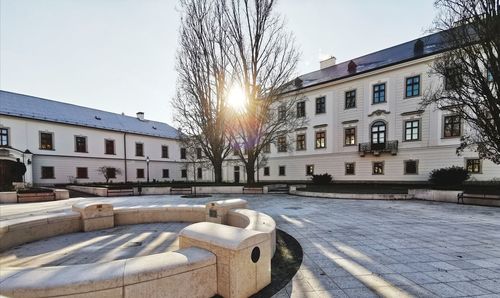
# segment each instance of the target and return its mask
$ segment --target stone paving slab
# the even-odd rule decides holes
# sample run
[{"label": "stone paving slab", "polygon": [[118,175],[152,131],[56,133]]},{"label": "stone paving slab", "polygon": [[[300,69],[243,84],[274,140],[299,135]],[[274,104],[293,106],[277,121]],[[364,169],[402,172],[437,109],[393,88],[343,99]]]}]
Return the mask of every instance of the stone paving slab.
[{"label": "stone paving slab", "polygon": [[[179,196],[157,196],[101,198],[117,206],[180,204],[202,204],[214,200],[240,197],[249,201],[249,207],[271,215],[277,223],[278,227],[295,237],[301,243],[304,253],[304,260],[298,273],[288,285],[274,297],[476,297],[499,297],[500,273],[500,208],[417,201],[376,201],[308,198],[286,195],[222,195],[201,199],[186,199]],[[68,210],[74,202],[93,200],[93,198],[79,198],[62,201],[31,204],[7,205],[0,206],[1,220]]]}]

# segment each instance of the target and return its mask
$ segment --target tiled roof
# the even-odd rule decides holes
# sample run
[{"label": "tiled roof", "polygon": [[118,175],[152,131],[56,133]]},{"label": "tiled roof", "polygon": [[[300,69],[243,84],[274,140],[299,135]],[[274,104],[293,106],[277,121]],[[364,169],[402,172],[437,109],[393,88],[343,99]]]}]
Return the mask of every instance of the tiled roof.
[{"label": "tiled roof", "polygon": [[178,132],[176,129],[165,123],[147,120],[142,121],[135,117],[98,110],[66,103],[0,90],[0,115],[7,115],[55,122],[109,130],[161,137],[168,138],[177,138]]},{"label": "tiled roof", "polygon": [[[332,81],[338,80],[349,77],[354,76],[381,68],[420,58],[438,53],[448,49],[447,45],[444,41],[444,36],[443,32],[439,32],[375,52],[322,69],[299,76],[295,81],[291,83],[286,92],[297,90]],[[424,43],[420,51],[415,51],[415,43],[420,40]],[[355,71],[349,71],[348,66],[352,60],[356,66]]]}]

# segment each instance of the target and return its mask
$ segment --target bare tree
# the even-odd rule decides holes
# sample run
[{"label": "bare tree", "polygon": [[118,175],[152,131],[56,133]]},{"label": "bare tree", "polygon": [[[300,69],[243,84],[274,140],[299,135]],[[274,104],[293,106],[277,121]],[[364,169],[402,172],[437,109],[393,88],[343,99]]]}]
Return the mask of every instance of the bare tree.
[{"label": "bare tree", "polygon": [[225,98],[231,78],[230,66],[227,57],[229,49],[225,21],[219,7],[211,0],[181,0],[182,16],[179,40],[180,44],[177,56],[177,70],[179,75],[177,85],[177,94],[173,101],[176,123],[190,139],[194,139],[213,166],[215,182],[222,182],[222,164],[229,152],[229,142],[227,141],[225,125],[226,109]]},{"label": "bare tree", "polygon": [[500,102],[499,98],[500,74],[500,0],[437,0],[434,5],[441,10],[435,24],[435,29],[442,32],[443,38],[450,50],[443,53],[436,59],[432,67],[432,72],[444,78],[445,83],[429,92],[424,96],[423,105],[435,105],[440,109],[458,115],[467,126],[461,139],[461,144],[457,150],[458,154],[467,148],[477,151],[480,157],[490,160],[500,165]]},{"label": "bare tree", "polygon": [[229,56],[236,80],[233,84],[242,88],[246,99],[246,108],[238,114],[231,118],[233,120],[228,130],[232,145],[239,153],[240,160],[245,166],[247,177],[247,183],[255,183],[255,169],[259,156],[264,148],[275,141],[281,135],[286,135],[298,127],[304,118],[296,118],[296,97],[290,96],[284,97],[283,93],[295,70],[298,60],[299,54],[295,46],[293,35],[287,32],[282,17],[275,12],[276,0],[233,0],[229,1],[219,0],[218,4],[226,20],[228,38],[231,44]]},{"label": "bare tree", "polygon": [[116,177],[116,175],[120,175],[122,174],[121,169],[108,166],[102,166],[97,169],[97,172],[102,175],[105,179],[108,184],[110,180],[111,179]]}]

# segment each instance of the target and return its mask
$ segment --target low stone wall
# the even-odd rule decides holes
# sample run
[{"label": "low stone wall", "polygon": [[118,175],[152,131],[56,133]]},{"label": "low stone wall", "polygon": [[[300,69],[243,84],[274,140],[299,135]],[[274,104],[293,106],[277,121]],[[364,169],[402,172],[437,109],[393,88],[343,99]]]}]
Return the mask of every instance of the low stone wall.
[{"label": "low stone wall", "polygon": [[212,253],[203,249],[193,247],[170,252],[109,262],[68,266],[60,266],[33,268],[7,268],[0,280],[1,294],[10,297],[55,297],[75,295],[98,297],[158,297],[160,293],[168,293],[168,297],[211,297],[217,293],[216,256]]},{"label": "low stone wall", "polygon": [[[216,294],[222,294],[226,297],[245,297],[257,292],[270,283],[270,262],[275,250],[275,232],[276,224],[272,218],[262,213],[246,209],[233,209],[247,206],[247,201],[239,199],[219,201],[204,205],[176,205],[121,207],[115,209],[111,204],[95,202],[82,202],[73,206],[74,211],[52,214],[48,214],[0,222],[0,252],[24,243],[67,233],[96,230],[118,225],[158,222],[200,222],[184,228],[191,232],[179,233],[192,240],[180,240],[182,250],[136,258],[95,264],[33,268],[17,268],[3,267],[0,276],[0,294],[12,297],[57,297],[62,296],[125,297],[160,296],[168,293],[168,297],[211,297]],[[223,224],[204,222],[211,218],[208,206],[216,208],[218,212],[226,212]],[[228,264],[233,264],[231,273],[217,268],[226,268]]]},{"label": "low stone wall", "polygon": [[293,186],[291,185],[289,193],[292,194],[301,196],[312,197],[328,198],[341,199],[351,199],[374,200],[403,200],[408,199],[408,194],[363,194],[341,193],[330,193],[314,192],[298,190]]},{"label": "low stone wall", "polygon": [[463,191],[446,190],[442,190],[420,189],[408,189],[408,195],[409,199],[414,199],[434,201],[447,202],[452,202],[457,203],[457,195]]},{"label": "low stone wall", "polygon": [[195,186],[197,187],[192,187],[192,193],[197,192],[195,193],[202,194],[242,194],[243,192],[243,186]]},{"label": "low stone wall", "polygon": [[161,195],[170,194],[171,187],[142,187],[141,192],[139,194],[138,187],[134,187],[134,195],[140,195],[138,194],[145,195]]},{"label": "low stone wall", "polygon": [[0,203],[4,204],[17,203],[17,192],[0,192]]},{"label": "low stone wall", "polygon": [[106,197],[107,195],[107,188],[101,187],[84,186],[78,185],[69,185],[65,187],[68,189],[69,189],[85,193],[92,194],[97,196]]}]

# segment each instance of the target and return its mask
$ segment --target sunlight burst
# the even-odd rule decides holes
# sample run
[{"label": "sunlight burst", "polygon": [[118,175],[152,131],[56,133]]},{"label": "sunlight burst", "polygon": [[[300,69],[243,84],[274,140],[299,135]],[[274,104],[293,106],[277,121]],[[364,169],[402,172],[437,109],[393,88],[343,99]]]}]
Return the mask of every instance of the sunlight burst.
[{"label": "sunlight burst", "polygon": [[233,85],[229,91],[227,100],[228,104],[231,108],[237,112],[243,112],[246,110],[247,104],[247,99],[244,90],[238,85]]}]

